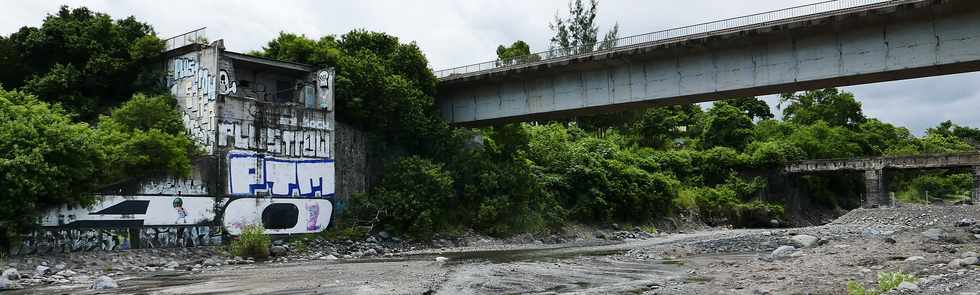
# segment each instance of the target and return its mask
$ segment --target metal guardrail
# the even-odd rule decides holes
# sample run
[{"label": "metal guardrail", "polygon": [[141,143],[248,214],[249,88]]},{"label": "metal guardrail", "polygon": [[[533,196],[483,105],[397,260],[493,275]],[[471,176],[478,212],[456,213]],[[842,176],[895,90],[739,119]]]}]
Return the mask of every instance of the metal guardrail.
[{"label": "metal guardrail", "polygon": [[164,40],[166,46],[164,51],[168,51],[185,46],[191,44],[205,44],[208,42],[206,30],[206,26],[201,28]]},{"label": "metal guardrail", "polygon": [[831,15],[926,1],[924,0],[832,0],[722,20],[626,37],[616,39],[609,42],[600,42],[572,48],[554,48],[550,50],[513,58],[497,60],[437,71],[433,73],[441,80],[450,80],[488,72],[499,71],[591,55],[639,47],[671,43],[763,27],[771,26]]}]

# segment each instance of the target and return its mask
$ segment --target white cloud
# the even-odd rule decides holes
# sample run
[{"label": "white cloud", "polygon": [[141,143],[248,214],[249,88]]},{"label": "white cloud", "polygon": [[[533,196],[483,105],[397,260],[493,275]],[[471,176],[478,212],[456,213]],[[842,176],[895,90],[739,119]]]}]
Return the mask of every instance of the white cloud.
[{"label": "white cloud", "polygon": [[[537,1],[515,0],[482,1],[472,0],[444,0],[410,1],[388,0],[344,1],[212,1],[208,0],[132,1],[94,0],[26,1],[0,0],[5,15],[0,20],[0,34],[7,35],[24,26],[38,26],[46,13],[55,13],[60,5],[83,6],[120,18],[131,15],[154,25],[159,35],[169,36],[206,26],[211,39],[224,39],[229,49],[242,52],[259,49],[281,31],[300,33],[313,37],[329,34],[341,34],[356,28],[387,32],[406,41],[415,41],[426,54],[433,68],[438,69],[487,61],[495,57],[495,46],[519,40],[527,41],[535,51],[545,49],[550,33],[547,26],[559,9],[566,9],[566,0]],[[960,75],[848,87],[864,104],[866,113],[892,123],[907,126],[916,133],[947,119],[973,126],[980,126],[980,119],[971,113],[980,109],[980,92],[974,81],[980,80],[980,74]],[[606,0],[601,3],[598,21],[604,31],[618,21],[623,36],[649,32],[815,2],[815,0],[690,0],[686,1],[660,0]]]}]

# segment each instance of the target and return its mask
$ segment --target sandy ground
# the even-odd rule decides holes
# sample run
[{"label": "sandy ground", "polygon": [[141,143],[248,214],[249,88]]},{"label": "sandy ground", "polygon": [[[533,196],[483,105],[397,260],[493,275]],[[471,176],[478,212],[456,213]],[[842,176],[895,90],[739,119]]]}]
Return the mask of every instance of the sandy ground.
[{"label": "sandy ground", "polygon": [[[226,266],[201,272],[167,272],[117,278],[119,289],[98,293],[79,285],[55,286],[16,291],[10,294],[429,294],[822,294],[846,294],[846,284],[852,280],[875,288],[876,273],[888,271],[903,271],[918,276],[920,291],[892,292],[896,294],[977,294],[980,290],[980,273],[975,266],[949,267],[949,262],[969,252],[980,250],[980,244],[968,227],[955,227],[955,220],[970,218],[980,219],[980,205],[949,209],[919,208],[864,210],[846,215],[833,224],[815,227],[771,230],[749,229],[705,231],[687,234],[673,234],[649,239],[618,242],[581,242],[553,245],[515,245],[502,250],[473,247],[439,252],[431,250],[404,253],[397,257],[380,259],[322,260],[299,262]],[[798,235],[809,235],[820,238],[820,242],[786,257],[770,259],[771,249],[792,244],[791,238]],[[922,232],[928,229],[940,229],[943,233],[941,239],[931,239]],[[436,257],[447,257],[446,261],[436,261]]]}]

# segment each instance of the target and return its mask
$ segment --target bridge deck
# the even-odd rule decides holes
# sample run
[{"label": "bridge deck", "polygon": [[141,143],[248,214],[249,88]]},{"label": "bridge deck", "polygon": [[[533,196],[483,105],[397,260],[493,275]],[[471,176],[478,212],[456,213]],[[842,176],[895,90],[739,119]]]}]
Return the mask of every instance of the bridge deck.
[{"label": "bridge deck", "polygon": [[800,6],[683,27],[619,38],[609,43],[595,43],[569,49],[556,48],[528,55],[505,60],[500,59],[448,69],[440,70],[434,72],[441,82],[450,82],[500,72],[554,64],[560,64],[571,60],[604,55],[646,47],[655,47],[724,35],[807,22],[840,15],[866,12],[872,10],[924,2],[928,0],[831,0]]},{"label": "bridge deck", "polygon": [[787,164],[782,171],[789,173],[826,172],[841,171],[860,171],[890,169],[926,169],[971,167],[980,166],[980,151],[965,153],[924,155],[910,156],[881,157],[850,159],[836,159],[803,161]]}]

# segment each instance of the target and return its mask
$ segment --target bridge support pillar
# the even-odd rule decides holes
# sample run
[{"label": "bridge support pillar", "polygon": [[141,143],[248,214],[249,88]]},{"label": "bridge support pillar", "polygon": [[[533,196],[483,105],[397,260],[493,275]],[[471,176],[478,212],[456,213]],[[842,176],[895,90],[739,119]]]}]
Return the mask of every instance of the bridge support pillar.
[{"label": "bridge support pillar", "polygon": [[885,171],[882,169],[872,169],[870,170],[865,170],[865,183],[866,187],[865,194],[865,199],[864,208],[872,208],[890,204],[889,196],[887,192],[886,179]]},{"label": "bridge support pillar", "polygon": [[973,204],[980,204],[980,166],[973,166],[974,180],[973,188],[972,199]]}]

